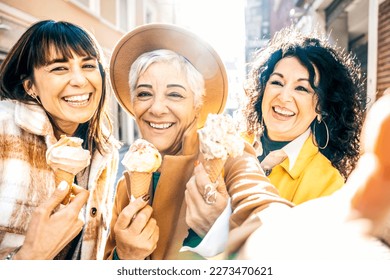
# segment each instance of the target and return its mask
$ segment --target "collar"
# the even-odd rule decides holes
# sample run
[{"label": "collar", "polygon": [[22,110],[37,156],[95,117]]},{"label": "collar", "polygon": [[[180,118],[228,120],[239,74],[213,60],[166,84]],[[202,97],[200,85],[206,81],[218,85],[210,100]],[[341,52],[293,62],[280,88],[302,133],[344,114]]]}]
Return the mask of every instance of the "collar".
[{"label": "collar", "polygon": [[37,135],[44,136],[46,144],[49,146],[57,142],[57,140],[54,135],[53,129],[49,119],[44,109],[40,105],[32,103],[28,104],[17,101],[15,101],[15,120],[16,124],[24,130],[30,133]]},{"label": "collar", "polygon": [[54,133],[48,117],[44,109],[40,105],[34,104],[27,104],[16,101],[15,106],[15,121],[18,126],[29,132],[33,134],[44,136]]},{"label": "collar", "polygon": [[283,147],[282,150],[286,153],[289,160],[289,171],[293,168],[295,163],[302,148],[305,142],[310,135],[311,130],[309,127],[307,130],[295,139]]}]

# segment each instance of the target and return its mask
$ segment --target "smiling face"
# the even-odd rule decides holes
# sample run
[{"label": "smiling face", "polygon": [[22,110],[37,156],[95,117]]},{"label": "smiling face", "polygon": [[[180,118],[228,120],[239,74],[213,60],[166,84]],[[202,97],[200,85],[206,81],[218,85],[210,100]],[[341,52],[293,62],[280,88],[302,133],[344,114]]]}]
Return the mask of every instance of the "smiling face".
[{"label": "smiling face", "polygon": [[197,114],[194,103],[194,95],[189,86],[185,76],[178,68],[167,62],[156,62],[152,64],[140,75],[135,87],[133,103],[133,109],[135,118],[143,138],[155,145],[162,155],[169,154],[175,154],[181,146],[182,137],[184,132],[194,120]]},{"label": "smiling face", "polygon": [[73,52],[73,57],[69,59],[65,59],[53,51],[51,54],[51,59],[45,66],[39,67],[34,69],[34,80],[31,87],[28,87],[29,80],[25,82],[25,89],[29,94],[38,96],[42,105],[47,112],[51,115],[53,120],[60,129],[68,135],[73,135],[80,123],[84,123],[91,119],[98,107],[102,94],[102,77],[99,69],[98,62],[95,58],[87,56],[79,56]]},{"label": "smiling face", "polygon": [[307,130],[309,126],[316,116],[315,108],[317,103],[317,97],[309,82],[309,73],[306,68],[302,65],[298,59],[294,57],[285,57],[276,64],[274,70],[267,83],[264,93],[262,104],[262,112],[268,135],[272,140],[279,141],[289,141],[293,140]]}]

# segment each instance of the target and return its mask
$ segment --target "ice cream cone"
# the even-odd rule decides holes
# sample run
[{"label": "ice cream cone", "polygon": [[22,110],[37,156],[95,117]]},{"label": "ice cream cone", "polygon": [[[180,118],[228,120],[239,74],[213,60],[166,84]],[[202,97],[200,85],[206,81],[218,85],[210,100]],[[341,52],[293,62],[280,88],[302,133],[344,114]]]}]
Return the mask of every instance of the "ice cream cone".
[{"label": "ice cream cone", "polygon": [[150,182],[151,182],[152,177],[152,173],[150,172],[129,172],[130,174],[131,190],[131,194],[135,199],[148,193],[149,193]]},{"label": "ice cream cone", "polygon": [[69,189],[69,193],[67,195],[61,203],[65,205],[69,203],[71,194],[72,192],[72,187],[74,180],[74,175],[73,174],[60,169],[59,168],[56,172],[55,170],[55,183],[57,187],[59,185],[61,181],[66,181],[70,187]]},{"label": "ice cream cone", "polygon": [[203,163],[206,170],[212,183],[215,183],[220,175],[223,169],[224,163],[225,165],[225,161],[220,158],[215,158],[213,159],[205,160],[205,162]]}]

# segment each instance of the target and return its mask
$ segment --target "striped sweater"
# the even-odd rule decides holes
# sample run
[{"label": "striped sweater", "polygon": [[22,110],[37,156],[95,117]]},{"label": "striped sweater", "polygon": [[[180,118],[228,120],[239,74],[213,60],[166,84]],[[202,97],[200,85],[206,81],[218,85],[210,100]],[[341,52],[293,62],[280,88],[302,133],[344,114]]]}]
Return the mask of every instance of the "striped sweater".
[{"label": "striped sweater", "polygon": [[[41,106],[25,104],[13,101],[0,101],[0,259],[4,259],[7,254],[15,248],[23,244],[26,232],[34,209],[49,198],[56,188],[52,169],[47,165],[45,155],[47,148],[56,141],[50,121]],[[118,153],[112,144],[112,152],[102,155],[96,151],[92,158],[87,188],[91,192],[83,212],[85,217],[85,225],[83,230],[81,250],[81,259],[98,259],[102,258],[111,217],[111,212],[115,188],[115,181],[118,163]]]}]

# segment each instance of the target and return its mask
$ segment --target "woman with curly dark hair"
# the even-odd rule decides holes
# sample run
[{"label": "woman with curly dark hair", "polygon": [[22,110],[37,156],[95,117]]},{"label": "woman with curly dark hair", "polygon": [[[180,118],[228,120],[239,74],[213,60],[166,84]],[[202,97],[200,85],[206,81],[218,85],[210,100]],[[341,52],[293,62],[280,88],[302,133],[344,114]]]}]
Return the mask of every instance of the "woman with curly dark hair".
[{"label": "woman with curly dark hair", "polygon": [[366,96],[363,86],[359,65],[354,61],[354,57],[330,45],[327,39],[316,34],[304,35],[290,26],[278,32],[268,44],[256,53],[245,89],[249,101],[243,111],[247,123],[248,139],[257,147],[259,161],[272,183],[279,189],[281,196],[297,204],[318,197],[328,195],[341,188],[355,166],[360,154],[360,133],[365,114]]}]

